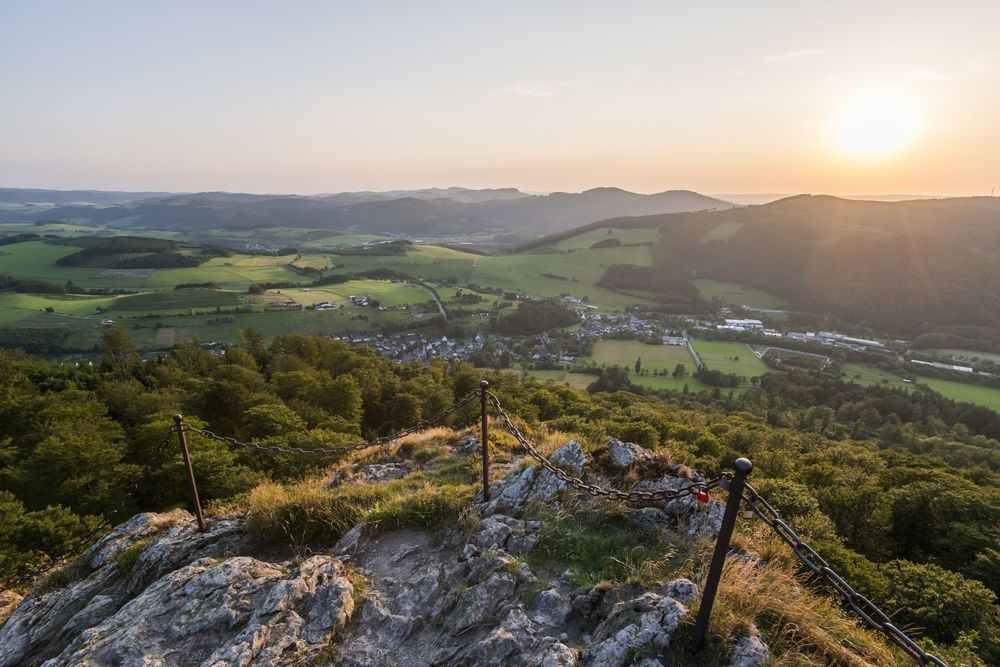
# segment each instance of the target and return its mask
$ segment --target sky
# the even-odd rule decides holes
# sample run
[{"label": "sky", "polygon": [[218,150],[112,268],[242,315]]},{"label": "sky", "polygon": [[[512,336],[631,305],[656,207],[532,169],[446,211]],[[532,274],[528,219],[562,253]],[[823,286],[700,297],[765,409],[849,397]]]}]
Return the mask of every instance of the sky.
[{"label": "sky", "polygon": [[0,1],[0,186],[137,190],[283,192],[308,193],[443,186],[514,187],[533,192],[572,191],[611,185],[643,193],[686,188],[708,193],[781,193],[979,195],[1000,184],[1000,2],[986,1],[702,2],[479,2],[401,2],[113,1]]}]

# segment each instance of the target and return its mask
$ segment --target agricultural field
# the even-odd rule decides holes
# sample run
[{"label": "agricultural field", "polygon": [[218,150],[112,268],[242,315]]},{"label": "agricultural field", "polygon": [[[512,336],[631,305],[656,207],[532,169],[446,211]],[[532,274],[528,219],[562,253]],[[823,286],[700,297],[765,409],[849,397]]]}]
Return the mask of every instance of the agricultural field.
[{"label": "agricultural field", "polygon": [[197,288],[152,292],[117,297],[109,308],[113,314],[132,315],[151,313],[165,314],[169,312],[184,313],[194,310],[231,309],[244,305],[239,292]]},{"label": "agricultural field", "polygon": [[[611,239],[616,239],[624,246],[640,244],[649,244],[659,239],[660,235],[658,230],[649,228],[641,229],[600,228],[591,230],[537,249],[526,251],[525,254],[549,254],[553,252],[565,252],[583,250],[589,250],[594,243]],[[613,250],[616,248],[606,248],[598,250]]]},{"label": "agricultural field", "polygon": [[692,345],[707,368],[728,374],[732,373],[750,378],[761,376],[771,371],[744,343],[733,342],[692,340]]},{"label": "agricultural field", "polygon": [[349,296],[369,296],[379,301],[381,306],[392,307],[422,303],[432,300],[430,292],[420,286],[409,283],[395,283],[384,280],[354,280],[343,283],[303,289],[298,287],[281,290],[283,295],[303,305],[312,305],[323,302],[338,303],[349,303]]},{"label": "agricultural field", "polygon": [[436,280],[454,279],[460,285],[473,284],[541,297],[557,297],[563,294],[570,294],[579,298],[588,297],[591,304],[610,309],[621,309],[645,300],[594,286],[610,264],[621,263],[649,266],[652,260],[649,246],[640,246],[587,250],[555,256],[551,254],[526,254],[498,256],[483,256],[437,246],[414,246],[403,255],[381,256],[344,255],[335,257],[339,272],[357,272],[381,268],[396,270],[421,279]]},{"label": "agricultural field", "polygon": [[755,288],[735,283],[705,279],[698,279],[693,282],[704,300],[710,300],[714,297],[718,297],[725,303],[735,306],[747,305],[753,308],[770,309],[784,309],[788,307],[788,302],[777,296]]},{"label": "agricultural field", "polygon": [[950,357],[960,362],[970,363],[974,363],[974,360],[987,361],[1000,364],[1000,353],[993,353],[974,350],[950,349],[929,349],[927,350],[918,350],[918,352],[946,356]]},{"label": "agricultural field", "polygon": [[912,390],[917,384],[926,386],[955,401],[966,402],[1000,411],[1000,389],[955,381],[913,375],[914,382],[905,382],[901,376],[858,363],[844,363],[842,367],[842,377],[845,381],[868,385],[878,384],[884,386]]},{"label": "agricultural field", "polygon": [[579,360],[584,363],[590,362],[600,366],[612,366],[617,365],[632,370],[638,357],[642,359],[642,368],[652,373],[659,371],[672,372],[679,363],[685,365],[688,373],[695,371],[695,365],[686,347],[680,346],[653,345],[631,340],[601,340],[594,343],[591,357]]}]

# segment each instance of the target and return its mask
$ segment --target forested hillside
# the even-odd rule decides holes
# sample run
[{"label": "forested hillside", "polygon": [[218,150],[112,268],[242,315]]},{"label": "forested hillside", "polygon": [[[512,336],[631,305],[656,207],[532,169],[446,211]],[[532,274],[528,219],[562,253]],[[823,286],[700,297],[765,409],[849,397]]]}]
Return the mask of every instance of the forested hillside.
[{"label": "forested hillside", "polygon": [[[988,665],[1000,659],[1000,630],[995,593],[1000,587],[1000,486],[996,470],[996,416],[971,426],[962,425],[952,403],[781,374],[764,378],[772,387],[749,391],[741,399],[678,394],[592,393],[495,374],[489,377],[494,391],[530,432],[549,438],[558,433],[578,437],[589,452],[613,438],[634,442],[709,474],[729,469],[736,456],[747,456],[755,462],[754,483],[843,575],[877,603],[896,612],[896,623],[921,630],[926,638],[953,657],[977,655]],[[79,367],[34,361],[17,352],[0,351],[0,574],[9,584],[70,547],[108,512],[118,521],[136,510],[162,510],[187,504],[181,460],[169,429],[173,413],[221,434],[281,448],[330,446],[390,433],[436,413],[477,388],[482,372],[460,364],[391,364],[368,349],[317,337],[285,335],[267,345],[250,331],[243,346],[213,357],[194,343],[179,346],[163,359],[141,364],[120,329],[107,333],[100,367]],[[191,437],[192,457],[205,503],[231,502],[263,484],[318,476],[326,463],[308,457],[232,450],[220,442]],[[471,502],[476,480],[451,472],[421,520],[456,516]],[[475,422],[479,411],[472,405],[448,419],[455,429]],[[123,509],[117,507],[145,468],[149,474]]]},{"label": "forested hillside", "polygon": [[[825,196],[800,195],[764,205],[723,210],[640,217],[602,222],[600,226],[659,229],[662,238],[654,247],[654,267],[663,273],[639,278],[633,288],[646,281],[648,288],[672,296],[699,277],[745,283],[783,297],[797,310],[835,315],[849,322],[868,324],[879,329],[917,335],[946,326],[1000,326],[1000,268],[995,260],[1000,248],[1000,198],[989,197],[895,202],[854,201]],[[592,225],[521,245],[518,250],[529,250],[596,227]],[[622,267],[610,267],[604,281],[619,283],[625,273]]]}]

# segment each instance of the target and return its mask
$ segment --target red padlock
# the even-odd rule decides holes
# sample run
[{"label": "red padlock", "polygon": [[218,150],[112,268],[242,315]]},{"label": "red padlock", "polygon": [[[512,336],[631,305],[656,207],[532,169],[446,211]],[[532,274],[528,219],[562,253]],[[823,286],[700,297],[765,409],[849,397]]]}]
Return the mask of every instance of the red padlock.
[{"label": "red padlock", "polygon": [[700,489],[696,492],[695,497],[699,502],[707,504],[710,500],[710,496],[707,490],[703,489]]}]

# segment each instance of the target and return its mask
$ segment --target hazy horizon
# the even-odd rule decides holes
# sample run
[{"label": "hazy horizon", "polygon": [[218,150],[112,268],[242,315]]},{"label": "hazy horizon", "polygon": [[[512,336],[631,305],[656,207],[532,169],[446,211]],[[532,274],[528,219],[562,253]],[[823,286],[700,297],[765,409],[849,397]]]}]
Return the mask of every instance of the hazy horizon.
[{"label": "hazy horizon", "polygon": [[474,188],[511,186],[530,192],[577,191],[611,184],[638,193],[687,188],[702,193],[808,192],[860,197],[899,193],[927,196],[987,195],[1000,181],[1000,53],[994,36],[1000,4],[975,0],[944,6],[931,2],[842,3],[824,8],[787,2],[727,3],[707,7],[673,7],[660,3],[511,3],[495,6],[443,2],[424,5],[305,3],[278,6],[259,2],[33,3],[14,0],[0,5],[0,77],[7,103],[0,107],[0,182],[10,187],[152,191],[324,192],[423,188],[451,182]]}]

